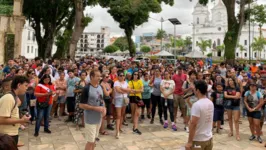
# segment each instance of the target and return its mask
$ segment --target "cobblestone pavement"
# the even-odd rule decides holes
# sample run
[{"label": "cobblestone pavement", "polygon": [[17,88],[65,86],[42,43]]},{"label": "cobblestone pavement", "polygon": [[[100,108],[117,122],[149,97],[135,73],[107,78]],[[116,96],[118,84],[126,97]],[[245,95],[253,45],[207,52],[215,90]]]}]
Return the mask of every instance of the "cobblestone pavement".
[{"label": "cobblestone pavement", "polygon": [[[128,127],[124,127],[125,133],[121,134],[120,139],[115,139],[115,135],[114,131],[108,131],[110,135],[99,136],[101,142],[97,143],[96,150],[177,150],[184,146],[188,138],[188,133],[184,132],[184,127],[181,122],[182,120],[179,118],[177,126],[179,127],[177,131],[173,131],[169,128],[165,129],[160,125],[158,119],[157,119],[153,125],[149,124],[149,120],[145,120],[141,123],[139,129],[144,134],[140,135],[132,134],[132,123]],[[57,119],[53,119],[50,125],[50,129],[52,132],[52,134],[47,134],[43,132],[43,127],[41,127],[40,133],[38,138],[33,136],[34,132],[34,125],[30,125],[25,131],[20,132],[20,140],[26,144],[18,150],[84,150],[85,145],[86,143],[84,133],[85,135],[84,129],[77,131],[74,125],[70,123],[67,124],[62,121],[58,121]],[[236,141],[235,137],[228,137],[228,122],[225,122],[224,128],[221,134],[214,134],[214,150],[260,150],[265,149],[263,144],[261,144],[256,141],[249,141],[248,139],[250,135],[247,119],[241,119],[243,124],[240,124],[241,141]]]}]

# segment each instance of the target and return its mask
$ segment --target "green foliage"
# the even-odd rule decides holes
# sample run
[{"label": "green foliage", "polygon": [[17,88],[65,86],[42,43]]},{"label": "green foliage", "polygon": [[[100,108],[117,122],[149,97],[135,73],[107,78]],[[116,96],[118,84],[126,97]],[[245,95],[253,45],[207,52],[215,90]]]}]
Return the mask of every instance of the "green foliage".
[{"label": "green foliage", "polygon": [[167,35],[165,30],[158,29],[157,31],[156,38],[161,40],[162,39],[166,37]]},{"label": "green foliage", "polygon": [[208,53],[207,56],[208,57],[212,57],[212,53]]},{"label": "green foliage", "polygon": [[148,21],[150,12],[151,13],[157,13],[161,12],[161,2],[165,2],[167,4],[173,5],[174,1],[175,0],[99,0],[100,5],[103,7],[107,7],[108,9],[108,13],[113,17],[115,21],[119,23],[119,27],[123,29],[124,29],[128,42],[129,47],[130,55],[133,56],[135,55],[135,51],[133,42],[131,41],[131,37],[135,28]]},{"label": "green foliage", "polygon": [[12,15],[13,11],[13,5],[6,5],[0,4],[0,14],[7,15]]},{"label": "green foliage", "polygon": [[141,47],[140,51],[144,53],[149,53],[151,50],[152,49],[148,46],[145,45]]},{"label": "green foliage", "polygon": [[205,40],[201,39],[200,42],[197,43],[197,45],[201,50],[204,55],[204,52],[206,52],[208,47],[211,47],[211,40]]},{"label": "green foliage", "polygon": [[[258,24],[261,29],[263,25],[266,24],[266,5],[257,5],[252,9],[251,10],[251,21],[254,21],[252,22],[258,23]],[[262,36],[262,32],[260,28],[260,36]]]},{"label": "green foliage", "polygon": [[238,44],[237,48],[238,47],[240,51],[241,52],[246,51],[246,48],[242,45]]},{"label": "green foliage", "polygon": [[186,47],[188,47],[192,45],[192,38],[193,37],[187,36],[184,41],[185,48]]},{"label": "green foliage", "polygon": [[119,50],[120,49],[116,46],[114,45],[110,45],[104,48],[104,53],[113,53]]},{"label": "green foliage", "polygon": [[7,34],[5,35],[6,37],[5,46],[4,57],[5,60],[4,61],[6,64],[8,61],[9,60],[14,58],[14,54],[15,42],[15,34]]},{"label": "green foliage", "polygon": [[128,50],[129,46],[128,47],[128,42],[126,37],[120,37],[118,38],[117,38],[113,44],[113,45],[117,46],[120,50],[120,51],[124,51]]},{"label": "green foliage", "polygon": [[254,38],[254,41],[251,45],[251,46],[255,52],[256,51],[261,52],[263,49],[264,51],[264,46],[266,46],[266,40],[262,37],[257,37],[259,38]]},{"label": "green foliage", "polygon": [[219,52],[223,52],[225,49],[225,45],[223,43],[222,45],[216,46],[216,50]]},{"label": "green foliage", "polygon": [[[36,40],[38,44],[38,55],[43,58],[46,58],[51,56],[52,46],[51,46],[54,42],[54,38],[61,29],[66,26],[67,23],[72,13],[72,11],[70,11],[74,9],[74,5],[73,1],[65,0],[57,0],[53,1],[43,0],[24,0],[23,11],[23,13],[25,16],[30,22],[31,27],[35,30]],[[44,31],[46,32],[41,32]]]},{"label": "green foliage", "polygon": [[93,18],[88,16],[87,16],[83,18],[82,19],[82,26],[85,27],[91,22],[92,22]]}]

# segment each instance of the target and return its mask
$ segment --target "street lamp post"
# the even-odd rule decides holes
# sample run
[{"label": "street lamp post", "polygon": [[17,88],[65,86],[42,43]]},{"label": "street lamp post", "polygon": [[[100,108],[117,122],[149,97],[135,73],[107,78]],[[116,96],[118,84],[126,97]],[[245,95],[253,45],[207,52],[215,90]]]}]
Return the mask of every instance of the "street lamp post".
[{"label": "street lamp post", "polygon": [[174,25],[174,48],[176,48],[176,25],[181,25],[181,22],[176,18],[169,18],[171,19],[167,19]]},{"label": "street lamp post", "polygon": [[250,6],[250,2],[248,3],[249,17],[249,63],[251,63],[251,42],[250,44],[251,40],[251,29],[250,18],[251,14],[250,9],[251,11]]},{"label": "street lamp post", "polygon": [[[163,24],[164,20],[161,16],[161,21],[160,19],[161,23],[161,32],[163,32]],[[163,37],[162,35],[161,40],[161,52],[162,50],[162,46],[163,42],[162,44]]]}]

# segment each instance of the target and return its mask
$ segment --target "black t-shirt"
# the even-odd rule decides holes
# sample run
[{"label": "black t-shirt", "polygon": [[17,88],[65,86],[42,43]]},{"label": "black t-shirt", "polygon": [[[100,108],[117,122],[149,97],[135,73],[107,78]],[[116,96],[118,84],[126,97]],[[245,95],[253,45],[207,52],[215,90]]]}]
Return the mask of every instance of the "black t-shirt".
[{"label": "black t-shirt", "polygon": [[211,96],[213,99],[214,107],[217,108],[223,108],[224,100],[224,92],[223,91],[221,92],[215,91],[213,92],[212,92]]},{"label": "black t-shirt", "polygon": [[[239,87],[233,88],[232,88],[228,86],[225,88],[225,93],[226,91],[228,95],[230,95],[235,96],[237,92],[241,92],[240,91]],[[231,100],[232,102],[232,106],[240,106],[240,99],[235,99],[225,98],[225,100]]]}]

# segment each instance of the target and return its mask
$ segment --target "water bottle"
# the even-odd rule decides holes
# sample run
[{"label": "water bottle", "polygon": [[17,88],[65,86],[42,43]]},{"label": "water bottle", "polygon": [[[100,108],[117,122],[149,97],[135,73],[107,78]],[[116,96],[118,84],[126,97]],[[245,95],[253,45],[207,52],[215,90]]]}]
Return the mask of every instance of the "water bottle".
[{"label": "water bottle", "polygon": [[165,106],[167,106],[167,100],[165,98]]}]

